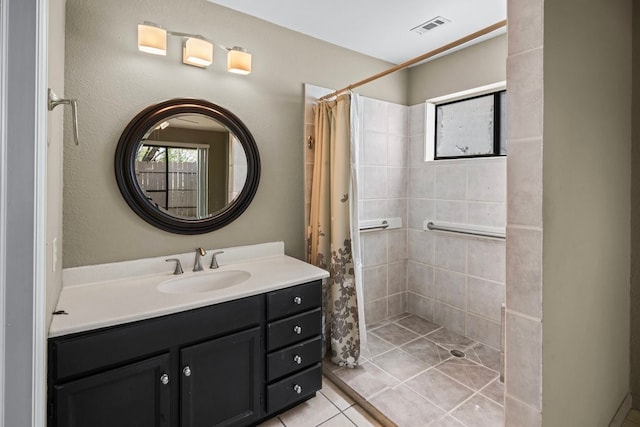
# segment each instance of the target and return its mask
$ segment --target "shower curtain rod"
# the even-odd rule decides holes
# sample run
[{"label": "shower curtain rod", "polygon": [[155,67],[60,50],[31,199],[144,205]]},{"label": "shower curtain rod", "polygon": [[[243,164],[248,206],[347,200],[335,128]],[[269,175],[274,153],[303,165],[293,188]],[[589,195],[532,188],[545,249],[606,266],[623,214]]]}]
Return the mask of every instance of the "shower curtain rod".
[{"label": "shower curtain rod", "polygon": [[501,28],[507,26],[507,20],[503,20],[494,24],[447,44],[407,61],[392,67],[379,73],[335,91],[318,99],[320,101],[334,97],[342,93],[376,80],[389,74],[406,68],[417,63],[454,48]]}]

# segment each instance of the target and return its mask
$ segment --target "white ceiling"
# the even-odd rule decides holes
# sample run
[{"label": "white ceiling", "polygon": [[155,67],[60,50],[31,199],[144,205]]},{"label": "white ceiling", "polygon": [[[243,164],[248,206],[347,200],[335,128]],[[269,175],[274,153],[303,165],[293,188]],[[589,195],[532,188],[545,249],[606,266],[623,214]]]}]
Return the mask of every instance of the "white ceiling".
[{"label": "white ceiling", "polygon": [[[314,0],[208,0],[215,3],[343,47],[397,64],[413,58],[500,21],[506,19],[506,0]],[[409,30],[437,16],[442,16],[451,22],[420,35]],[[503,33],[504,29],[490,34],[494,36]]]}]

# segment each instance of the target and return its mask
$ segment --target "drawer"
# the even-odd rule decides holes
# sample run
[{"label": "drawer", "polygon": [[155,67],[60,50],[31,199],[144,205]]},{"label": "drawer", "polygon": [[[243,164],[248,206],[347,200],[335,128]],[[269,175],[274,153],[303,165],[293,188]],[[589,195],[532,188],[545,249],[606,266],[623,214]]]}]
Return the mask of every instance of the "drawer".
[{"label": "drawer", "polygon": [[267,324],[267,351],[275,350],[301,341],[312,337],[321,333],[321,308],[317,309],[301,314]]},{"label": "drawer", "polygon": [[322,289],[321,280],[312,282],[271,292],[267,294],[267,320],[272,320],[303,312],[322,305]]},{"label": "drawer", "polygon": [[322,338],[318,336],[312,339],[272,353],[267,356],[267,381],[269,382],[288,374],[312,365],[321,361],[322,355]]},{"label": "drawer", "polygon": [[300,400],[304,399],[322,388],[321,362],[310,368],[297,374],[293,375],[271,385],[267,386],[267,412],[272,413],[284,408]]}]

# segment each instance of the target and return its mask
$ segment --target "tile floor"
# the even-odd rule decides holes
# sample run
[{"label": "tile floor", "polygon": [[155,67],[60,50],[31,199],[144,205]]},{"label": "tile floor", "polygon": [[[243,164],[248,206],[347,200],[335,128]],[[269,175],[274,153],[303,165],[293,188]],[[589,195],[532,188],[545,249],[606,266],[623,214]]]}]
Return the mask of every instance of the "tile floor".
[{"label": "tile floor", "polygon": [[[327,377],[323,377],[323,388],[314,398],[260,425],[260,427],[339,427],[396,425],[400,427],[503,427],[503,402],[504,386],[499,381],[499,352],[414,315],[405,314],[368,327],[368,350],[362,352],[362,365],[355,369],[340,368],[327,361],[324,366]],[[452,349],[464,350],[465,357],[457,358],[449,354]],[[332,380],[349,389],[353,398],[344,393]],[[364,408],[375,414],[375,419]]]},{"label": "tile floor", "polygon": [[[368,350],[363,353],[363,363],[356,369],[341,368],[326,364],[328,378],[348,387],[378,411],[393,424],[403,427],[448,426],[484,427],[503,426],[503,402],[504,386],[499,381],[500,360],[498,351],[471,340],[414,315],[405,314],[370,327],[367,334]],[[459,358],[451,356],[452,349],[463,350],[466,356]]]}]

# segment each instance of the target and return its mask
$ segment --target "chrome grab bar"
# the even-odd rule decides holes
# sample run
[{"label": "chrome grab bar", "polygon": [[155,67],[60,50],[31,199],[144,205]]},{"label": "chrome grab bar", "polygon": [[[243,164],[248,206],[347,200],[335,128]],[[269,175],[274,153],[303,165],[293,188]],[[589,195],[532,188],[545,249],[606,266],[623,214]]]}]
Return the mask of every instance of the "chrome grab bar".
[{"label": "chrome grab bar", "polygon": [[387,220],[384,220],[380,225],[376,225],[364,227],[360,227],[359,230],[361,231],[368,230],[381,229],[385,229],[389,227],[389,224]]},{"label": "chrome grab bar", "polygon": [[430,230],[445,231],[476,236],[496,238],[505,239],[505,234],[503,233],[480,230],[469,229],[460,227],[446,226],[437,225],[432,222],[427,222],[427,229]]}]

